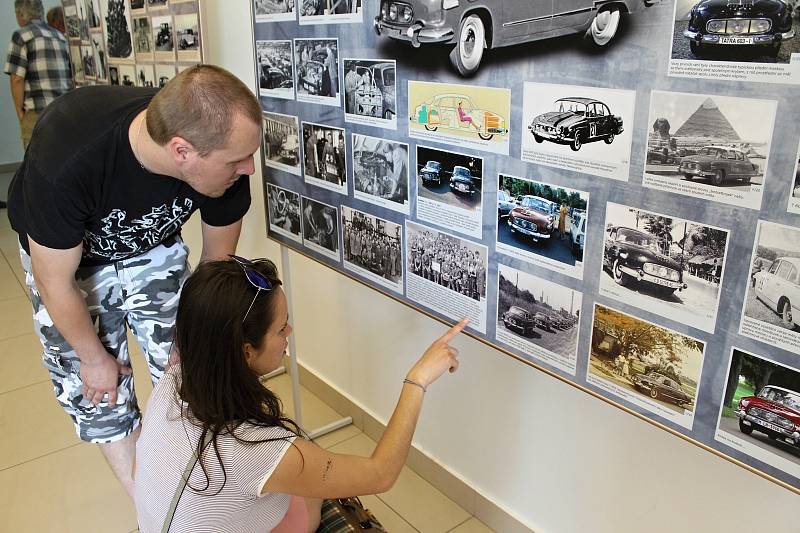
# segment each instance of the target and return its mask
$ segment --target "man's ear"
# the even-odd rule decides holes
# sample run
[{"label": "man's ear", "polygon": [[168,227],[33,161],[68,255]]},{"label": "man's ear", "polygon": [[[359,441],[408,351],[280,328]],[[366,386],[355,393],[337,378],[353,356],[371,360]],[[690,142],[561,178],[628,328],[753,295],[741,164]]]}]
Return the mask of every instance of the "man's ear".
[{"label": "man's ear", "polygon": [[184,138],[177,136],[175,136],[168,141],[167,146],[168,151],[176,165],[181,165],[186,163],[192,154],[196,152],[192,144]]}]

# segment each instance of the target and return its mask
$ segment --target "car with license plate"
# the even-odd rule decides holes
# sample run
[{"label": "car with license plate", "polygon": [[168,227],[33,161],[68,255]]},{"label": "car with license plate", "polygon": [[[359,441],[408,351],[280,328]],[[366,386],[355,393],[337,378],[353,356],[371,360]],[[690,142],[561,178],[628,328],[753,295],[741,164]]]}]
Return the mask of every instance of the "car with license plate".
[{"label": "car with license plate", "polygon": [[772,439],[778,439],[796,447],[800,447],[800,393],[789,389],[772,385],[767,385],[755,396],[748,396],[740,399],[735,413],[739,421],[739,429],[748,436],[754,431],[766,434]]},{"label": "car with license plate", "polygon": [[558,204],[547,199],[531,195],[524,195],[520,205],[510,211],[507,223],[512,233],[518,232],[529,237],[535,242],[549,242],[555,230],[558,213]]},{"label": "car with license plate", "polygon": [[730,180],[739,180],[749,183],[751,178],[760,174],[760,169],[756,164],[752,163],[744,151],[730,147],[712,145],[701,148],[697,154],[684,157],[680,161],[678,172],[683,175],[685,179],[690,180],[696,177],[708,179],[713,185],[720,186]]},{"label": "car with license plate", "polygon": [[516,207],[516,203],[515,203],[510,195],[504,190],[500,189],[498,192],[498,218],[504,216],[508,216],[511,210]]},{"label": "car with license plate", "polygon": [[624,131],[622,117],[614,115],[605,103],[590,98],[574,97],[566,97],[558,100],[554,103],[553,110],[534,117],[528,128],[537,143],[547,141],[559,144],[568,144],[573,151],[579,151],[584,144],[603,140],[607,144],[613,143],[615,136],[620,134]]},{"label": "car with license plate", "polygon": [[461,76],[472,76],[479,69],[485,50],[572,34],[585,34],[587,42],[598,48],[606,47],[613,41],[620,27],[623,16],[640,11],[659,0],[380,0],[380,11],[373,24],[377,34],[408,43],[417,48],[423,45],[442,44],[453,45],[449,60]]},{"label": "car with license plate", "polygon": [[471,174],[468,168],[461,166],[455,166],[449,181],[449,186],[452,191],[458,193],[465,194],[469,196],[474,196],[479,191]]},{"label": "car with license plate", "polygon": [[500,115],[491,111],[478,108],[467,95],[450,93],[436,95],[431,99],[416,106],[413,114],[410,118],[411,122],[415,122],[429,131],[450,130],[476,134],[483,140],[490,140],[496,135],[506,136],[509,132],[506,126],[506,119]]},{"label": "car with license plate", "polygon": [[779,257],[769,267],[758,272],[754,276],[754,289],[756,298],[761,301],[780,316],[784,327],[796,330],[800,329],[800,257]]},{"label": "car with license plate", "polygon": [[609,271],[617,285],[630,286],[635,283],[646,286],[658,295],[664,297],[671,295],[677,290],[681,291],[687,287],[683,280],[683,268],[678,262],[667,255],[668,246],[665,241],[648,232],[622,226],[608,226],[604,247],[603,267]]},{"label": "car with license plate", "polygon": [[703,57],[704,53],[711,49],[756,47],[762,49],[768,56],[777,57],[783,43],[794,38],[792,14],[793,10],[789,2],[785,0],[754,0],[740,1],[718,0],[703,0],[695,4],[691,9],[687,26],[682,35],[689,40],[691,53],[698,57]]},{"label": "car with license plate", "polygon": [[518,331],[524,336],[531,336],[535,328],[535,320],[533,315],[528,311],[518,306],[512,306],[504,313],[503,313],[501,318],[506,328]]},{"label": "car with license plate", "polygon": [[419,173],[423,181],[423,184],[434,182],[438,185],[441,185],[442,171],[441,162],[431,160],[426,163]]},{"label": "car with license plate", "polygon": [[673,377],[655,371],[651,371],[645,374],[636,374],[631,378],[633,382],[634,388],[643,393],[649,394],[650,398],[664,400],[686,408],[690,406],[693,402],[692,397],[684,391],[679,381]]},{"label": "car with license plate", "polygon": [[549,315],[542,312],[535,313],[535,318],[536,324],[539,328],[543,330],[550,331],[552,326]]}]

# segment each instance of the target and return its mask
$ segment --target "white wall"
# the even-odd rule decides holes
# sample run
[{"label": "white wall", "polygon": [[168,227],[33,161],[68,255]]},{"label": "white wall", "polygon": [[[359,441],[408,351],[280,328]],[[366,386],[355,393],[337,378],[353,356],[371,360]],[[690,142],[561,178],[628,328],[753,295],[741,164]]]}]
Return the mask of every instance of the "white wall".
[{"label": "white wall", "polygon": [[[0,125],[0,165],[21,162],[23,155],[22,144],[20,138],[19,123],[14,110],[13,100],[10,91],[9,77],[3,73],[0,82]],[[14,13],[13,0],[4,0],[0,6],[0,50],[2,54],[0,61],[5,65],[7,49],[12,34],[18,27]],[[43,0],[45,15],[50,8],[61,4],[59,0]]]},{"label": "white wall", "polygon": [[[479,343],[464,336],[456,344],[461,351],[462,368],[455,375],[442,377],[429,391],[414,443],[486,496],[539,532],[706,532],[797,531],[795,510],[800,502],[798,496]],[[404,374],[429,341],[444,331],[442,325],[293,252],[291,258],[295,313],[292,318],[300,360],[381,420],[388,420]],[[248,0],[203,0],[209,61],[233,71],[250,85],[254,85]],[[245,231],[238,250],[244,255],[280,258],[278,247],[265,239],[260,177],[252,177],[254,204],[245,221]],[[196,224],[185,232],[190,243],[198,243]]]}]

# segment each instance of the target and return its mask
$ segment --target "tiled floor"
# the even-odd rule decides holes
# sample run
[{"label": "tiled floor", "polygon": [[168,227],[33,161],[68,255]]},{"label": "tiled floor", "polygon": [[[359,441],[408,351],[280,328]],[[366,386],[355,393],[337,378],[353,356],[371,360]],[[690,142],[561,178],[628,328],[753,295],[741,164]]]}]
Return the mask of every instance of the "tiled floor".
[{"label": "tiled floor", "polygon": [[[96,447],[79,441],[68,418],[57,405],[46,372],[40,365],[40,346],[32,330],[30,311],[17,252],[16,240],[3,209],[0,213],[0,374],[0,531],[17,533],[36,532],[126,533],[136,531],[136,518],[132,505],[113,476]],[[391,533],[492,533],[488,528],[409,469],[404,469],[395,487],[385,494],[361,498],[366,506],[373,511]],[[369,454],[376,444],[357,428],[350,426],[320,438],[318,444],[338,452]],[[305,423],[312,429],[340,418],[333,410],[304,389],[301,398]],[[268,384],[283,400],[288,414],[293,412],[289,378],[285,375],[271,379]],[[146,376],[144,364],[138,347],[132,342],[135,375]],[[137,382],[140,401],[145,405],[151,389],[148,379]]]}]

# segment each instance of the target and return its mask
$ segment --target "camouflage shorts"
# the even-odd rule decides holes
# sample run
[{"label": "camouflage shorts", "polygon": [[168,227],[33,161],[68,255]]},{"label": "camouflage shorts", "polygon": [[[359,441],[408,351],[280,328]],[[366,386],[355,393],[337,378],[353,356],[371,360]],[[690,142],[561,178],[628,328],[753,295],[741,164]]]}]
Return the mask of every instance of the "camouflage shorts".
[{"label": "camouflage shorts", "polygon": [[[76,281],[83,294],[96,331],[103,345],[122,364],[130,366],[126,325],[135,336],[149,365],[151,381],[155,384],[163,374],[171,346],[180,289],[188,274],[188,250],[181,239],[177,237],[141,255],[98,267],[81,267],[76,272]],[[32,301],[34,328],[44,348],[43,364],[50,374],[57,400],[73,420],[78,436],[85,441],[95,443],[110,443],[126,437],[139,425],[141,417],[134,389],[134,375],[119,376],[117,403],[111,406],[105,401],[95,406],[83,396],[79,357],[57,330],[42,302],[31,272],[29,255],[20,248],[20,255]]]}]

